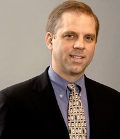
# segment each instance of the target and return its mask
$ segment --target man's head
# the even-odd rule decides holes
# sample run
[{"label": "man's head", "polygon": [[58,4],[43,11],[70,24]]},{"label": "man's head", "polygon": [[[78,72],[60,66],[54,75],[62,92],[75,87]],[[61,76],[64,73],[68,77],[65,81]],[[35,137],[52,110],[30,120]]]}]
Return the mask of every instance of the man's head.
[{"label": "man's head", "polygon": [[96,45],[97,36],[99,28],[99,24],[97,18],[93,13],[91,9],[86,5],[80,2],[76,1],[66,1],[55,9],[53,11],[50,15],[48,20],[46,38],[46,43],[48,48],[51,52],[52,58],[52,66],[53,70],[66,80],[73,82],[77,80],[83,75],[86,68],[89,64],[91,61],[93,57]]},{"label": "man's head", "polygon": [[97,40],[98,33],[99,31],[99,21],[96,15],[95,15],[90,7],[84,3],[83,3],[79,1],[70,0],[66,1],[56,7],[50,14],[48,18],[48,20],[46,28],[46,32],[51,32],[52,34],[56,34],[55,33],[57,29],[57,24],[61,19],[62,14],[66,12],[74,12],[83,13],[88,15],[94,18],[95,22],[96,32],[96,42]]}]

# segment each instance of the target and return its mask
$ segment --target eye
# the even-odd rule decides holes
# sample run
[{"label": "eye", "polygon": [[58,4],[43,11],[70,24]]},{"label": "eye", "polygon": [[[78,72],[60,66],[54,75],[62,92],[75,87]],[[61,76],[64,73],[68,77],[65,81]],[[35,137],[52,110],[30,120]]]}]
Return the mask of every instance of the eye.
[{"label": "eye", "polygon": [[65,35],[64,33],[64,38],[67,40],[73,40],[78,36],[76,34],[72,33],[66,33]]},{"label": "eye", "polygon": [[67,39],[72,39],[70,40],[74,39],[74,35],[72,34],[69,34],[65,35],[66,40]]},{"label": "eye", "polygon": [[84,38],[86,42],[90,43],[94,41],[95,39],[95,35],[92,35],[88,34],[90,35],[85,35]]}]

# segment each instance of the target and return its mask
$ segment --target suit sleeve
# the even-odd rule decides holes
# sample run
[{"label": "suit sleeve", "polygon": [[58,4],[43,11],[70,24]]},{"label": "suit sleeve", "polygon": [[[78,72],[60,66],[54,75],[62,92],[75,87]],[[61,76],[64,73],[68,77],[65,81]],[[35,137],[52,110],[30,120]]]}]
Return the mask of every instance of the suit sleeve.
[{"label": "suit sleeve", "polygon": [[0,139],[1,139],[2,133],[4,129],[5,123],[5,116],[7,111],[5,107],[5,94],[3,94],[2,90],[0,93]]}]

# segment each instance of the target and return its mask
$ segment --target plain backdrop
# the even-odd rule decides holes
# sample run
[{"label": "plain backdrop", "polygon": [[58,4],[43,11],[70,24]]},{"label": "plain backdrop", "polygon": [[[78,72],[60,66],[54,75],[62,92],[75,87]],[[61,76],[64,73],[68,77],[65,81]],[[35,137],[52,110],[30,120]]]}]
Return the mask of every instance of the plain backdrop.
[{"label": "plain backdrop", "polygon": [[[44,71],[47,66],[50,65],[51,58],[50,53],[46,47],[44,40],[45,30],[46,23],[48,15],[53,8],[64,0],[0,0],[0,90],[7,87],[12,85],[29,79],[40,74],[40,73]],[[100,29],[97,46],[96,52],[93,61],[89,67],[86,71],[86,75],[91,78],[102,83],[107,85],[119,91],[120,91],[120,42],[120,0],[80,0],[88,4],[92,7],[94,12],[96,13],[100,21]]]}]

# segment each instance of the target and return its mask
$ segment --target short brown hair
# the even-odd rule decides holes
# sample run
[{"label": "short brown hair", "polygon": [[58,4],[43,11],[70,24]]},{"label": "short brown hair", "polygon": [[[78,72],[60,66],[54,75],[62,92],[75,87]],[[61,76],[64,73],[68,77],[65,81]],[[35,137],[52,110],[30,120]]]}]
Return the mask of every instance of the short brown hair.
[{"label": "short brown hair", "polygon": [[86,4],[76,0],[68,0],[64,2],[56,7],[50,14],[48,18],[48,20],[46,28],[46,32],[50,32],[54,34],[55,32],[55,28],[58,22],[58,21],[61,17],[63,13],[68,11],[79,12],[84,13],[93,17],[95,21],[96,27],[96,40],[98,35],[99,29],[99,21],[97,17],[93,12],[91,8]]}]

